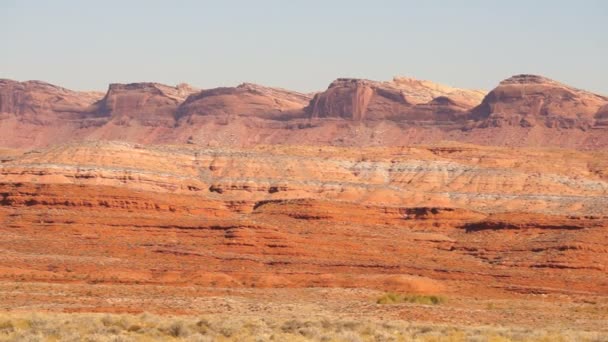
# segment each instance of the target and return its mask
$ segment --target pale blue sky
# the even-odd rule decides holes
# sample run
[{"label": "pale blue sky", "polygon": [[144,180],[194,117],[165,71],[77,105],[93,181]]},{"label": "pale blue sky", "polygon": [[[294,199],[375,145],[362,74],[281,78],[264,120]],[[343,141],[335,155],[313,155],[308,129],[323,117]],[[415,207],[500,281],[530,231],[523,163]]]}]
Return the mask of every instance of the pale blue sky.
[{"label": "pale blue sky", "polygon": [[234,85],[246,81],[303,91],[322,90],[334,79],[340,77],[357,77],[386,80],[395,75],[404,75],[441,82],[455,86],[490,89],[503,79],[517,73],[538,73],[572,85],[608,95],[608,1],[515,0],[505,1],[472,0],[452,1],[327,0],[189,1],[136,1],[0,0],[0,77],[20,80],[39,79],[71,88],[105,90],[110,82],[155,81],[170,84],[185,82],[205,88],[223,85]]}]

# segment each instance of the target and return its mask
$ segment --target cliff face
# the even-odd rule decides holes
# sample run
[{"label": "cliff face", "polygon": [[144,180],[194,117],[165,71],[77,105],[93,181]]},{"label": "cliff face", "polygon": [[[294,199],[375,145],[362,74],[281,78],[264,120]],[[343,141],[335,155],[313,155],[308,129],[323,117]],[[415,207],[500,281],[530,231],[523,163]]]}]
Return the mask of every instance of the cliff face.
[{"label": "cliff face", "polygon": [[[251,149],[199,148],[191,146],[145,146],[120,143],[85,143],[52,148],[0,159],[0,232],[7,238],[0,242],[1,250],[11,250],[0,259],[0,278],[7,280],[63,282],[77,274],[97,283],[182,284],[236,287],[359,287],[466,294],[519,292],[606,293],[608,287],[605,277],[608,251],[602,243],[608,223],[608,176],[601,171],[608,168],[606,154],[451,145],[422,148],[336,148],[259,146]],[[48,273],[48,265],[62,259],[61,267]]]},{"label": "cliff face", "polygon": [[[340,118],[361,121],[366,119],[371,120],[378,120],[390,118],[394,118],[406,109],[409,105],[403,96],[398,92],[382,86],[377,82],[355,79],[338,79],[332,83],[326,91],[316,95],[307,110],[312,118]],[[380,113],[369,110],[370,107],[380,109]]]},{"label": "cliff face", "polygon": [[541,125],[552,128],[588,128],[594,125],[594,116],[602,105],[606,104],[608,98],[573,88],[541,76],[533,75],[517,75],[503,81],[485,97],[481,105],[473,110],[473,117],[478,120],[482,120],[484,126],[490,126],[499,127],[503,125],[529,127]]},{"label": "cliff face", "polygon": [[188,96],[197,90],[185,84],[173,87],[156,83],[133,83],[131,84],[111,84],[105,96],[99,104],[99,113],[110,117],[114,124],[123,125],[127,125],[134,120],[146,126],[163,126],[172,127],[175,122],[175,113],[178,107]]},{"label": "cliff face", "polygon": [[92,92],[78,92],[70,90],[39,81],[34,81],[20,82],[4,79],[0,79],[0,114],[7,115],[15,115],[20,120],[35,124],[52,124],[54,120],[69,119],[81,119],[95,115],[94,112],[96,108],[95,103],[102,98],[102,93]]},{"label": "cliff face", "polygon": [[87,133],[106,123],[108,119],[96,111],[98,106],[97,102],[103,97],[103,93],[73,91],[43,82],[37,81],[20,82],[9,80],[0,80],[0,146],[23,148],[27,149],[72,140],[81,140]]},{"label": "cliff face", "polygon": [[599,128],[608,128],[608,104],[605,104],[605,105],[601,107],[595,115],[595,126]]},{"label": "cliff face", "polygon": [[396,78],[391,82],[379,82],[357,79],[339,79],[333,82],[325,92],[317,94],[307,109],[309,115],[313,118],[339,118],[357,121],[372,120],[414,121],[455,121],[469,109],[481,101],[482,92],[462,90],[436,84],[426,81],[421,81],[405,78]]},{"label": "cliff face", "polygon": [[32,81],[20,82],[4,79],[0,79],[0,111],[4,113],[26,114],[43,114],[46,112],[57,112],[62,113],[85,112],[92,104],[100,99],[102,94],[95,92],[77,92],[39,81]]}]

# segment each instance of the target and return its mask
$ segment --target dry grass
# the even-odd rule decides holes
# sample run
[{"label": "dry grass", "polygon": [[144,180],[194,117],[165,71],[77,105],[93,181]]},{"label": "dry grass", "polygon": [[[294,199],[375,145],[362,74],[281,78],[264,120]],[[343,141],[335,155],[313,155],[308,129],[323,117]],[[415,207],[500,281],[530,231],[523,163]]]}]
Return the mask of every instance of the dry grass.
[{"label": "dry grass", "polygon": [[598,333],[568,330],[556,331],[534,330],[523,328],[478,327],[459,327],[428,324],[413,324],[405,322],[386,322],[352,321],[319,317],[303,319],[257,318],[239,318],[223,316],[189,317],[159,316],[147,314],[134,315],[84,314],[44,314],[40,313],[24,314],[0,314],[0,341],[157,341],[317,341],[346,341],[350,342],[367,341],[481,341],[605,341],[606,336],[602,336]]},{"label": "dry grass", "polygon": [[427,305],[436,305],[444,303],[446,301],[444,297],[435,295],[411,295],[392,293],[386,293],[377,299],[377,304],[392,304],[409,303]]}]

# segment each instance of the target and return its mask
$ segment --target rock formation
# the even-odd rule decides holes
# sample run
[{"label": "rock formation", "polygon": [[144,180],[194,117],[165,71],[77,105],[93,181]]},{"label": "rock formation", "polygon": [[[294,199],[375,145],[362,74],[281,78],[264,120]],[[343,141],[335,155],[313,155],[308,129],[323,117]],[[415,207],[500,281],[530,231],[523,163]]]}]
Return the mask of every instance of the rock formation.
[{"label": "rock formation", "polygon": [[404,148],[361,148],[262,146],[246,149],[202,148],[191,146],[147,146],[122,143],[85,143],[55,147],[0,159],[0,231],[5,238],[1,240],[0,277],[3,281],[60,282],[80,281],[110,285],[120,284],[198,285],[208,287],[358,287],[403,291],[437,291],[462,295],[525,293],[607,293],[608,251],[603,243],[608,225],[608,182],[606,153],[537,150],[451,145]]},{"label": "rock formation", "polygon": [[265,87],[249,83],[245,83],[235,87],[229,87],[204,90],[190,96],[180,105],[178,116],[191,118],[195,116],[236,116],[255,117],[278,120],[285,120],[303,116],[302,109],[310,100],[308,95],[281,89]]},{"label": "rock formation", "polygon": [[608,102],[608,98],[570,87],[544,77],[535,75],[517,75],[503,81],[485,97],[481,105],[473,110],[473,118],[483,121],[482,125],[498,127],[503,125],[529,127],[541,125],[552,128],[578,128],[585,129],[592,126],[594,117],[600,107]]},{"label": "rock formation", "polygon": [[396,78],[391,82],[380,82],[358,79],[339,79],[333,82],[325,92],[316,95],[307,110],[311,118],[336,118],[349,119],[357,121],[370,120],[387,120],[400,121],[404,120],[417,121],[446,121],[455,120],[481,101],[484,92],[458,89],[445,86],[426,81],[420,81],[408,78]]},{"label": "rock formation", "polygon": [[173,127],[175,120],[175,113],[179,105],[191,94],[198,91],[185,83],[174,87],[156,83],[133,83],[131,84],[111,84],[105,96],[100,102],[98,111],[101,115],[109,116],[113,123],[121,125],[126,125],[135,120],[146,126],[166,126]]},{"label": "rock formation", "polygon": [[608,104],[605,104],[605,105],[601,107],[595,115],[595,126],[598,127],[608,128]]},{"label": "rock formation", "polygon": [[[249,84],[198,91],[186,85],[174,87],[151,83],[111,85],[106,94],[76,92],[39,82],[0,81],[0,235],[0,280],[5,284],[88,286],[99,284],[110,293],[119,287],[124,292],[111,300],[124,303],[124,293],[153,287],[162,292],[178,286],[192,292],[215,288],[363,288],[381,291],[440,293],[462,298],[546,295],[588,298],[608,294],[606,232],[608,225],[608,114],[606,98],[568,87],[538,76],[516,76],[504,81],[481,101],[482,92],[457,89],[404,78],[383,82],[341,78],[313,97],[289,91]],[[86,311],[91,309],[78,298],[70,305]],[[45,293],[36,303],[50,301]],[[132,300],[129,310],[141,302]]]},{"label": "rock formation", "polygon": [[98,93],[77,92],[35,81],[19,82],[4,80],[0,83],[0,146],[29,149],[73,141],[96,140],[115,140],[149,144],[165,144],[186,143],[207,146],[251,146],[259,144],[273,144],[360,146],[398,146],[453,141],[493,146],[534,147],[559,147],[596,150],[608,147],[606,97],[575,89],[539,76],[519,75],[503,81],[481,101],[484,92],[449,87],[430,82],[404,78],[381,82],[359,79],[337,79],[325,91],[310,95],[246,83],[236,87],[208,89],[199,91],[187,85],[169,86],[153,83],[112,84],[104,97]]},{"label": "rock formation", "polygon": [[39,81],[18,82],[9,80],[0,80],[0,146],[15,147],[27,149],[39,146],[46,146],[71,140],[81,140],[88,133],[107,122],[106,118],[97,113],[97,101],[103,97],[103,93],[91,92],[79,92],[70,90]]},{"label": "rock formation", "polygon": [[419,104],[429,103],[434,99],[441,97],[449,98],[450,100],[461,104],[466,107],[471,108],[479,104],[486,94],[486,91],[469,89],[456,88],[424,80],[420,80],[407,77],[395,77],[392,82],[385,82],[402,91],[410,103]]},{"label": "rock formation", "polygon": [[20,82],[4,79],[0,79],[0,114],[5,115],[15,115],[19,120],[39,125],[52,124],[54,120],[69,119],[79,119],[89,116],[93,116],[96,108],[94,104],[102,97],[102,94],[97,92],[77,92],[39,81],[32,81]]}]

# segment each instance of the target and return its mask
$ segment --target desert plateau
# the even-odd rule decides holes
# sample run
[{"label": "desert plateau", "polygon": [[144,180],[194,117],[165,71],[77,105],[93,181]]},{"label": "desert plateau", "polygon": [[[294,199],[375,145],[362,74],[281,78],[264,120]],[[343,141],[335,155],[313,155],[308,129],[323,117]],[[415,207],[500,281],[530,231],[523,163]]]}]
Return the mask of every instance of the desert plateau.
[{"label": "desert plateau", "polygon": [[[337,79],[324,91],[310,95],[251,84],[202,91],[184,84],[174,87],[153,83],[111,84],[107,92],[78,92],[37,81],[0,80],[0,181],[0,307],[7,313],[0,322],[0,338],[11,340],[37,337],[124,340],[168,339],[207,340],[491,340],[605,340],[608,324],[608,127],[604,121],[608,98],[533,75],[517,75],[501,82],[490,92],[460,89],[402,77],[386,82],[357,79]],[[90,327],[62,335],[55,318]]]}]

